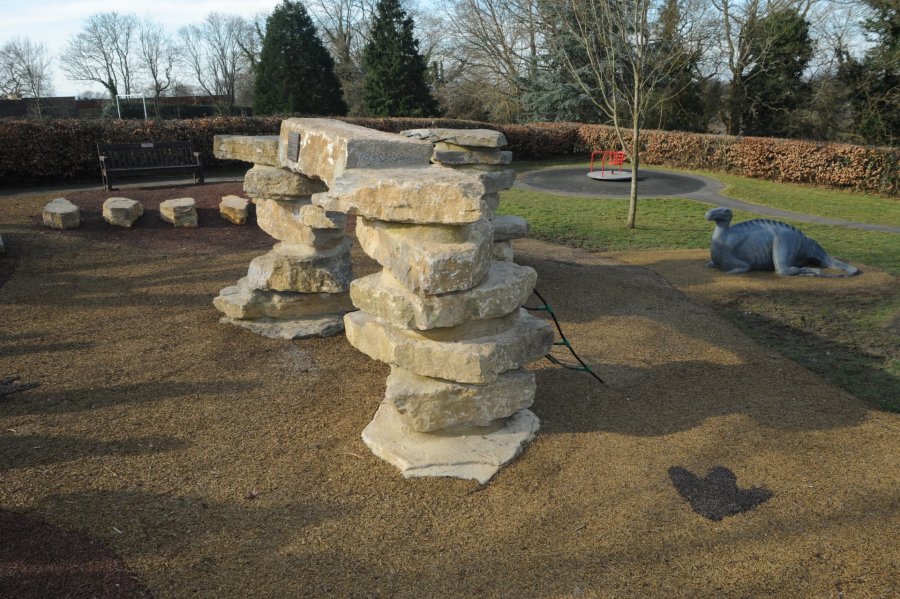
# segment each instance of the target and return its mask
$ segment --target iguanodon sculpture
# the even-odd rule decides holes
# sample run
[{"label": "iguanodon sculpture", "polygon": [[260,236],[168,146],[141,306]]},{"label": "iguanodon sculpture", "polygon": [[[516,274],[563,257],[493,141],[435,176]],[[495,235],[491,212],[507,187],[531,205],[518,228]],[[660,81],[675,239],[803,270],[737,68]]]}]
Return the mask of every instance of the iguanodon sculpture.
[{"label": "iguanodon sculpture", "polygon": [[[754,270],[774,270],[777,274],[786,276],[799,275],[829,277],[845,277],[860,274],[860,270],[853,266],[837,260],[827,254],[819,244],[794,227],[785,223],[766,219],[758,219],[742,222],[731,227],[732,210],[724,207],[718,207],[707,211],[705,219],[716,223],[710,246],[711,259],[706,265],[711,268],[718,267],[730,274],[739,274]],[[817,268],[810,268],[808,265],[845,270],[845,274],[824,274]]]}]

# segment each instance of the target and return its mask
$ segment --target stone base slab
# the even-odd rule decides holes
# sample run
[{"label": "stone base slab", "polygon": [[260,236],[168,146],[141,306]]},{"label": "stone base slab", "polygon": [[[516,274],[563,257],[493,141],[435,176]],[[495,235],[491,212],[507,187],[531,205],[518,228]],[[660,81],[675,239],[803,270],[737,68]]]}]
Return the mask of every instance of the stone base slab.
[{"label": "stone base slab", "polygon": [[395,408],[389,402],[383,402],[372,420],[362,433],[362,440],[375,455],[398,468],[405,478],[416,477],[450,477],[475,480],[484,485],[506,464],[515,458],[535,436],[539,427],[539,419],[529,410],[522,410],[506,420],[501,420],[488,427],[461,429],[445,434],[415,432],[405,425]]},{"label": "stone base slab", "polygon": [[252,288],[245,276],[235,285],[223,288],[213,302],[214,306],[226,316],[237,319],[252,320],[262,318],[293,319],[324,315],[342,314],[354,310],[348,292],[338,293],[309,293],[266,291]]},{"label": "stone base slab", "polygon": [[285,320],[266,318],[255,320],[246,320],[234,319],[226,316],[221,318],[219,322],[223,324],[229,324],[241,327],[263,336],[276,339],[300,339],[314,337],[329,337],[340,333],[344,330],[342,316],[339,314],[298,319]]}]

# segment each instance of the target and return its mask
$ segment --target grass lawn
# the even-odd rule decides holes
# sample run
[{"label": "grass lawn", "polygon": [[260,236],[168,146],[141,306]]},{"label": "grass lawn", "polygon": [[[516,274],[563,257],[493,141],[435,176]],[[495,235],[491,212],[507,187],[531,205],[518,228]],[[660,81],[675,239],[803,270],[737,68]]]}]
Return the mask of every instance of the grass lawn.
[{"label": "grass lawn", "polygon": [[[900,300],[895,287],[873,296],[831,295],[817,298],[808,294],[752,295],[717,304],[727,318],[761,343],[779,351],[859,397],[890,410],[900,411]],[[685,199],[639,199],[636,229],[625,229],[627,200],[572,197],[515,189],[502,192],[501,212],[520,215],[530,221],[532,237],[601,252],[673,249],[707,249],[713,226],[703,218],[710,205]],[[843,260],[879,268],[900,275],[900,235],[797,222],[790,222],[818,241],[829,253]],[[884,207],[900,206],[897,201],[870,195],[809,189],[809,198],[819,198],[817,214],[866,222],[890,222],[874,218],[880,212],[896,214]],[[800,187],[732,177],[736,188],[749,195],[754,188],[765,191],[766,205],[807,213]],[[836,212],[837,205],[860,196],[860,202],[851,210]],[[735,211],[735,222],[756,218],[750,213]]]}]

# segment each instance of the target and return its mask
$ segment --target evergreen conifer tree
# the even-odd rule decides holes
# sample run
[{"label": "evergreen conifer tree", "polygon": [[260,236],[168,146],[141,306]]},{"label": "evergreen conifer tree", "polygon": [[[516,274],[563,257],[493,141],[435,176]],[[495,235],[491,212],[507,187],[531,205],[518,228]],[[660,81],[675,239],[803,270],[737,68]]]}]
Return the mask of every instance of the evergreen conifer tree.
[{"label": "evergreen conifer tree", "polygon": [[413,33],[413,19],[401,8],[399,0],[379,0],[369,42],[363,50],[363,63],[366,70],[363,104],[366,113],[371,116],[434,116],[437,112],[437,104],[432,95],[426,80],[427,65],[425,60],[418,50],[418,42]]},{"label": "evergreen conifer tree", "polygon": [[326,115],[346,115],[347,107],[343,99],[340,84],[334,72],[334,63],[319,37],[308,13],[300,1],[283,0],[268,18],[254,85],[254,109],[257,114],[291,113]]}]

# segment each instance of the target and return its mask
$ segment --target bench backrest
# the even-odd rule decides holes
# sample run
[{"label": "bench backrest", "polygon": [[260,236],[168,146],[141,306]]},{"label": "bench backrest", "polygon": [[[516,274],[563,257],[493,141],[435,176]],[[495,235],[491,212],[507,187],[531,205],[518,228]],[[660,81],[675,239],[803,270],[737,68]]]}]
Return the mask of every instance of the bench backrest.
[{"label": "bench backrest", "polygon": [[97,144],[98,154],[104,156],[108,168],[130,168],[141,167],[193,165],[197,163],[190,142],[157,142],[135,143],[105,144]]}]

